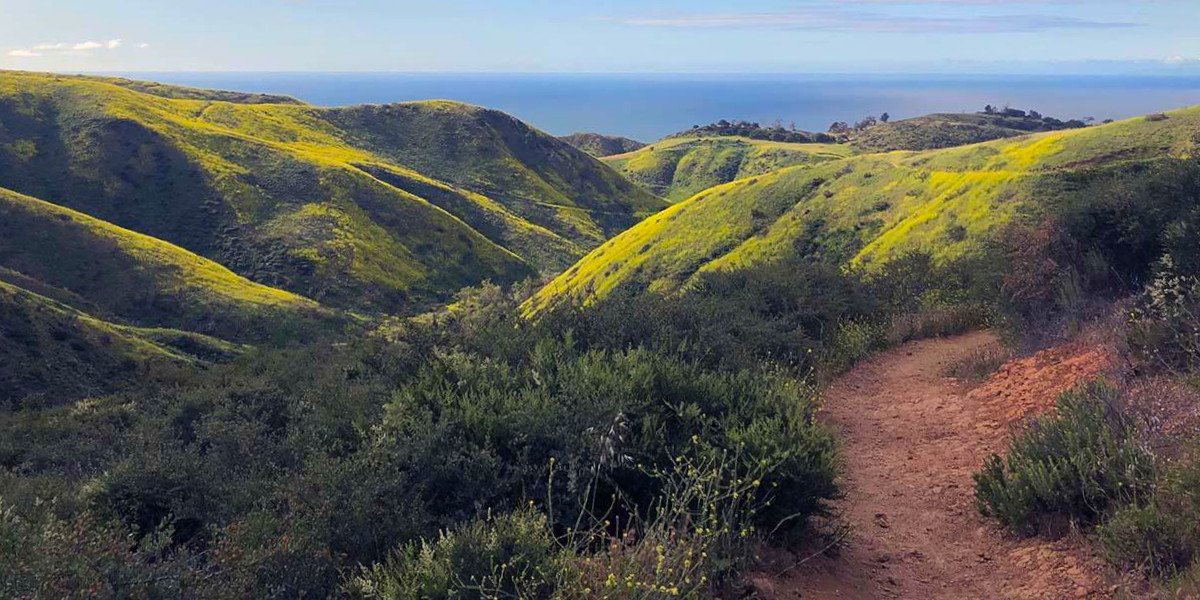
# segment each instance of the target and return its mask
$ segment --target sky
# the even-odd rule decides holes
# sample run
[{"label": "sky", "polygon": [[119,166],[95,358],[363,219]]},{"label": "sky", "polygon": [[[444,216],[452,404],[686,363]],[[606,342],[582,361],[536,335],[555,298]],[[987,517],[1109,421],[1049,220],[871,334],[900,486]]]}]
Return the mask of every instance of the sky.
[{"label": "sky", "polygon": [[0,0],[0,68],[51,71],[387,71],[410,72],[757,72],[922,73],[945,72],[1200,72],[1200,0],[277,0]]}]

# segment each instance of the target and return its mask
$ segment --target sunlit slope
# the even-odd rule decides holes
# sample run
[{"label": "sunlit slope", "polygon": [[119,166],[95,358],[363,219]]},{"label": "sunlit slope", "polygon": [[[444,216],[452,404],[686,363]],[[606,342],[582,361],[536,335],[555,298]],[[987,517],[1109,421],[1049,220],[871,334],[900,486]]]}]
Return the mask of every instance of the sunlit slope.
[{"label": "sunlit slope", "polygon": [[[459,288],[484,280],[511,281],[560,268],[662,203],[590,157],[501,114],[449,102],[326,110],[297,103],[271,104],[258,97],[211,91],[212,100],[202,91],[100,79],[0,72],[0,185],[172,243],[213,260],[250,279],[307,296],[335,307],[392,311],[414,310],[445,299]],[[505,196],[487,195],[508,188]]]},{"label": "sunlit slope", "polygon": [[1141,118],[1092,128],[1041,134],[943,150],[867,155],[810,167],[793,167],[709,189],[653,217],[598,248],[543,289],[531,304],[536,308],[558,300],[605,293],[621,284],[643,285],[662,290],[677,289],[702,270],[731,268],[794,255],[870,268],[909,250],[925,250],[941,261],[961,256],[1018,214],[1035,214],[1046,198],[1039,197],[1048,183],[1064,174],[1188,153],[1200,128],[1200,107],[1173,112],[1165,122]]},{"label": "sunlit slope", "polygon": [[665,139],[631,153],[606,157],[604,161],[630,180],[673,202],[682,201],[703,190],[739,179],[769,172],[792,165],[811,165],[848,156],[851,151],[850,146],[833,144],[799,144],[768,141],[737,137],[681,137]]},{"label": "sunlit slope", "polygon": [[219,264],[161,240],[112,225],[79,212],[0,188],[0,280],[20,286],[82,310],[141,326],[177,328],[236,340],[263,341],[301,329],[315,330],[338,323],[334,315],[311,300],[292,293],[258,284],[239,276]]}]

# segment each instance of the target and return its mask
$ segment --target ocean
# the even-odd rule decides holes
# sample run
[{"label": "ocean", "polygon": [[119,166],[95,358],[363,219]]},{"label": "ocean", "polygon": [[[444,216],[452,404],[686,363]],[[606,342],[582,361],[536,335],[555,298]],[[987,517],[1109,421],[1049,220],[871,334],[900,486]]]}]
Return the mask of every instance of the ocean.
[{"label": "ocean", "polygon": [[648,142],[669,134],[722,119],[791,124],[806,130],[825,131],[833,121],[852,121],[886,112],[895,120],[936,112],[978,111],[986,104],[1036,110],[1046,115],[1064,118],[1116,119],[1200,104],[1200,76],[983,76],[861,75],[505,74],[140,72],[111,74],[183,85],[289,95],[316,105],[329,106],[431,99],[451,99],[503,110],[557,136],[582,131],[621,135]]}]

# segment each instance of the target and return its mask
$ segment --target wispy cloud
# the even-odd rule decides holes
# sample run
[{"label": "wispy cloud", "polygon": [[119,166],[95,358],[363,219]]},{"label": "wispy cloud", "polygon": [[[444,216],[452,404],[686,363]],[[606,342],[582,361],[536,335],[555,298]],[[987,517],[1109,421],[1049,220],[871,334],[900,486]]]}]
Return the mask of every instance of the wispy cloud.
[{"label": "wispy cloud", "polygon": [[[782,29],[892,33],[979,34],[988,33],[1026,33],[1070,29],[1103,29],[1137,27],[1138,23],[1100,21],[1075,17],[1031,14],[954,17],[895,15],[839,8],[828,3],[822,5],[788,11],[772,12],[685,13],[639,16],[621,20],[628,25],[648,27],[703,28],[769,28]],[[841,0],[851,4],[897,4],[914,2],[897,0]],[[1008,0],[1021,3],[1046,2],[1051,0]],[[973,0],[975,4],[996,3],[1000,0]],[[928,2],[947,2],[950,0],[924,0]]]},{"label": "wispy cloud", "polygon": [[[51,55],[91,56],[94,51],[102,51],[115,50],[123,46],[123,40],[118,38],[102,42],[89,40],[84,42],[70,43],[63,42],[55,43],[42,43],[26,48],[12,49],[5,54],[10,57],[25,58],[33,58]],[[138,48],[149,48],[148,44],[139,44]]]}]

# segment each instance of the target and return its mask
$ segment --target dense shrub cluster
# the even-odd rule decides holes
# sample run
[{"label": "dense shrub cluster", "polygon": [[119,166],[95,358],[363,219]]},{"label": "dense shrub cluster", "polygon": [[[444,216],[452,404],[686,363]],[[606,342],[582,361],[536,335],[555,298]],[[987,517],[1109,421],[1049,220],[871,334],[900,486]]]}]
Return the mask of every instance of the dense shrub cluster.
[{"label": "dense shrub cluster", "polygon": [[0,485],[5,517],[0,526],[0,596],[29,599],[46,593],[39,582],[53,576],[63,597],[325,598],[349,594],[401,597],[416,588],[433,597],[472,585],[563,596],[607,583],[610,575],[644,592],[650,585],[701,596],[734,572],[746,555],[743,545],[765,537],[791,539],[837,495],[835,442],[813,419],[815,391],[806,377],[841,345],[863,349],[845,333],[877,311],[862,282],[833,270],[781,263],[756,271],[711,275],[681,298],[626,293],[585,308],[564,307],[531,322],[519,308],[528,291],[505,292],[492,285],[464,292],[452,312],[388,323],[367,339],[262,352],[160,388],[125,393],[61,407],[13,406],[0,415]]},{"label": "dense shrub cluster", "polygon": [[1093,525],[1117,507],[1138,501],[1150,495],[1154,474],[1154,456],[1137,441],[1133,425],[1117,405],[1119,397],[1115,389],[1103,384],[1094,384],[1060,396],[1056,411],[1037,420],[1014,437],[1006,456],[991,455],[976,478],[976,493],[981,512],[1012,528],[1029,533],[1062,530],[1062,525],[1075,523]]},{"label": "dense shrub cluster", "polygon": [[687,131],[679,133],[669,137],[687,137],[708,135],[715,136],[736,136],[764,140],[792,143],[833,143],[838,141],[837,137],[826,133],[804,131],[795,129],[794,124],[789,128],[785,128],[781,122],[765,127],[757,123],[742,121],[732,121],[722,120],[712,124],[701,126],[697,125]]}]

